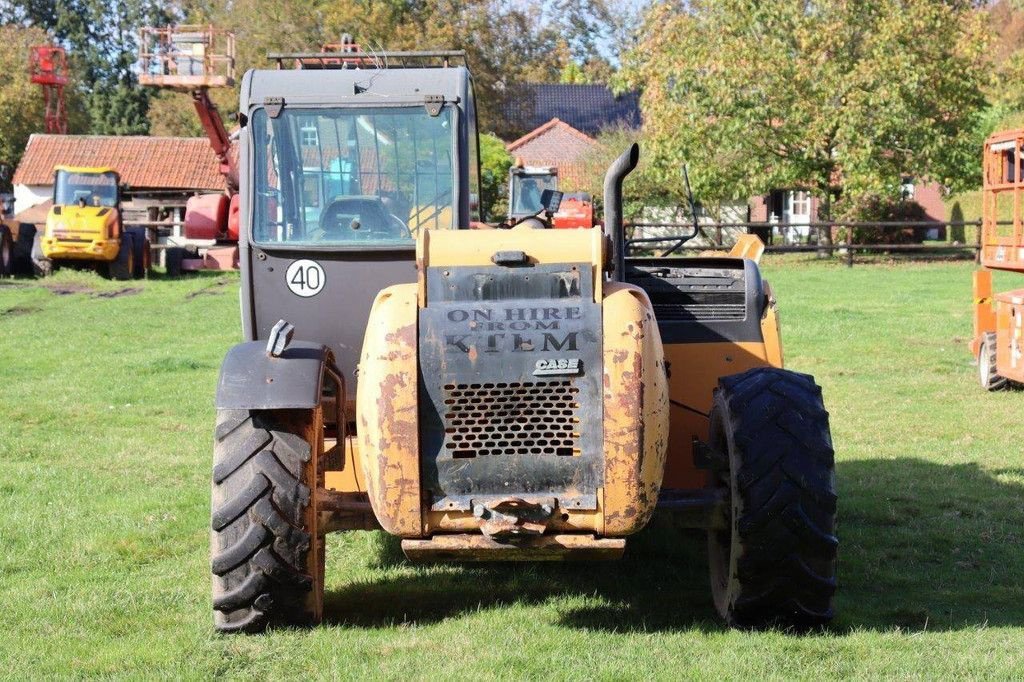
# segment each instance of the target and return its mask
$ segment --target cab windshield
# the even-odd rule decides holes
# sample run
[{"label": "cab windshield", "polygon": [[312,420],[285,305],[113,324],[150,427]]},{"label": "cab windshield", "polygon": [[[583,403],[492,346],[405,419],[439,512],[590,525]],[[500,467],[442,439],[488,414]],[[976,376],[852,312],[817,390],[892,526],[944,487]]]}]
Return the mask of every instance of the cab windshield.
[{"label": "cab windshield", "polygon": [[454,189],[455,184],[453,109],[444,106],[438,116],[431,116],[422,105],[398,108],[351,108],[317,109],[286,108],[273,119],[261,108],[254,113],[251,124],[255,170],[253,236],[257,243],[375,246],[410,246],[421,229],[453,229],[455,225]]},{"label": "cab windshield", "polygon": [[89,173],[59,170],[56,175],[54,204],[64,206],[76,205],[102,207],[116,207],[118,194],[118,178],[114,172]]},{"label": "cab windshield", "polygon": [[557,176],[549,174],[524,174],[513,176],[512,196],[513,216],[525,216],[537,214],[543,208],[541,202],[542,193],[546,189],[557,190]]}]

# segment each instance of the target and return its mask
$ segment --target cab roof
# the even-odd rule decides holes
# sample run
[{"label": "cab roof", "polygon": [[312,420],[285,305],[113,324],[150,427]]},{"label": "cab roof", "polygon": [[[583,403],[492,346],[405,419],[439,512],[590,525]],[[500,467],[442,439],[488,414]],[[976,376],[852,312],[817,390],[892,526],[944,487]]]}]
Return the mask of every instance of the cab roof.
[{"label": "cab roof", "polygon": [[116,169],[109,167],[85,167],[75,166],[59,165],[54,168],[55,172],[60,171],[90,175],[97,175],[107,173],[117,173]]},{"label": "cab roof", "polygon": [[471,80],[468,69],[463,66],[372,69],[311,69],[249,70],[243,77],[240,96],[242,111],[264,104],[266,98],[283,98],[286,108],[290,102],[307,106],[319,106],[365,104],[371,106],[387,103],[410,104],[422,101],[429,96],[442,96],[446,101],[464,103],[469,94]]}]

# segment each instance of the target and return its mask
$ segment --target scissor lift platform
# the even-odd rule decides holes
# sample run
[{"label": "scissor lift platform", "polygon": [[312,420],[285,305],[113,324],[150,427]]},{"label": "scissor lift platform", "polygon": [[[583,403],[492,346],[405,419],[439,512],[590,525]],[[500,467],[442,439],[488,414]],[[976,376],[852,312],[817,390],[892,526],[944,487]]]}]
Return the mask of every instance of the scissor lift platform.
[{"label": "scissor lift platform", "polygon": [[982,266],[974,275],[974,334],[970,342],[971,353],[978,359],[979,378],[983,388],[994,390],[1005,387],[1009,381],[1024,383],[1024,288],[994,295],[992,289],[992,270],[1024,272],[1024,184],[1022,158],[1024,151],[1024,128],[994,133],[985,141],[983,156],[982,220],[979,258]]}]

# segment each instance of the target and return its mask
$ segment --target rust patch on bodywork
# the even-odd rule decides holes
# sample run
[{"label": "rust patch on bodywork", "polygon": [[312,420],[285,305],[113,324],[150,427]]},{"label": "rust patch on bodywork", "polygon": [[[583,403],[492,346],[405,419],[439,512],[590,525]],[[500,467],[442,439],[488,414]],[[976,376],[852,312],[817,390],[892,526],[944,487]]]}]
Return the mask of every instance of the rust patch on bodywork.
[{"label": "rust patch on bodywork", "polygon": [[648,521],[657,502],[667,454],[669,402],[663,350],[659,332],[646,294],[639,288],[624,284],[609,284],[604,304],[604,429],[605,457],[604,534],[609,535],[625,535],[641,529]]},{"label": "rust patch on bodywork", "polygon": [[480,530],[487,536],[497,541],[510,540],[515,538],[540,535],[545,532],[555,512],[556,503],[553,498],[546,502],[533,502],[514,497],[508,497],[485,504],[476,504],[473,510],[474,516],[480,519]]},{"label": "rust patch on bodywork", "polygon": [[390,533],[405,537],[415,537],[422,534],[418,436],[417,322],[416,285],[400,285],[387,288],[379,294],[371,312],[364,341],[357,392],[357,408],[359,428],[359,459],[366,483],[368,498],[380,526]]}]

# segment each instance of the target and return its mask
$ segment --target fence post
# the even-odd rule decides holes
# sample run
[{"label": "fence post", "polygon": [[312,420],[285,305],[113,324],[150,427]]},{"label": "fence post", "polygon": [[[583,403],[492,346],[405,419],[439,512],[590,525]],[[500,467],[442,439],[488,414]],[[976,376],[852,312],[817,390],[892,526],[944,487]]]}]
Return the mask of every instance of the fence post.
[{"label": "fence post", "polygon": [[975,260],[976,264],[980,264],[982,256],[982,220],[980,219],[975,221],[976,227],[976,251]]},{"label": "fence post", "polygon": [[852,268],[854,260],[853,251],[853,229],[849,224],[846,228],[846,242],[847,246],[846,261],[847,268]]}]

